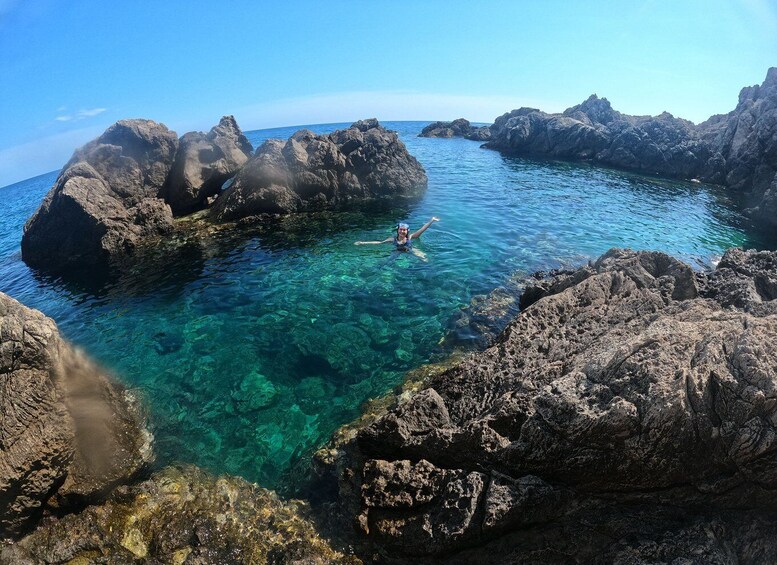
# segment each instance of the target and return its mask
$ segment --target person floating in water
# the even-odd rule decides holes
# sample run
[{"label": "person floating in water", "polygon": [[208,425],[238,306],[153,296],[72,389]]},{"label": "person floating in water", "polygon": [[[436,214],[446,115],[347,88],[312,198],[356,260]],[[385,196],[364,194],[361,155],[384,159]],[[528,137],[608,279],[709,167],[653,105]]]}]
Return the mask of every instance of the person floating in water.
[{"label": "person floating in water", "polygon": [[392,243],[394,244],[396,251],[407,251],[412,253],[422,259],[426,260],[425,254],[419,250],[413,248],[413,240],[416,239],[434,223],[439,221],[438,217],[433,217],[415,233],[409,234],[409,225],[405,223],[399,223],[396,228],[396,235],[381,241],[357,241],[354,245],[366,245]]}]

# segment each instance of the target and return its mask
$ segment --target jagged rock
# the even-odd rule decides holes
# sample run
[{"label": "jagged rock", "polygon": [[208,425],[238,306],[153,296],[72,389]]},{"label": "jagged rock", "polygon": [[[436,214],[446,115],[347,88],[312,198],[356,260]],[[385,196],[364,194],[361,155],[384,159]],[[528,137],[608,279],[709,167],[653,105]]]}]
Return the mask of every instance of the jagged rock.
[{"label": "jagged rock", "polygon": [[485,146],[508,154],[549,156],[556,158],[589,160],[594,162],[645,173],[724,184],[735,194],[742,195],[753,217],[768,226],[777,225],[777,68],[770,68],[762,85],[743,88],[737,106],[730,114],[714,116],[698,126],[665,112],[658,116],[631,116],[615,111],[607,100],[593,95],[586,101],[559,114],[547,114],[537,109],[521,108],[500,116],[491,127],[492,138]]},{"label": "jagged rock", "polygon": [[152,460],[151,435],[146,429],[144,417],[133,396],[112,381],[79,351],[64,342],[52,320],[0,293],[0,538],[18,535],[33,525],[47,507],[63,508],[99,495],[116,484],[132,477]]},{"label": "jagged rock", "polygon": [[226,116],[206,134],[199,132],[189,132],[181,138],[175,160],[166,185],[164,196],[175,215],[182,215],[205,207],[207,199],[218,194],[223,184],[241,168],[252,154],[253,148],[237,124],[233,116]]},{"label": "jagged rock", "polygon": [[418,196],[426,186],[427,178],[423,168],[407,150],[395,133],[384,129],[375,119],[358,121],[347,129],[336,131],[328,135],[317,135],[307,130],[300,130],[285,142],[278,140],[269,140],[262,145],[236,176],[231,186],[217,198],[212,208],[212,217],[217,221],[229,221],[264,213],[284,213],[331,208],[350,202],[385,197],[405,197]]},{"label": "jagged rock", "polygon": [[600,555],[623,562],[707,555],[731,563],[737,555],[775,558],[777,546],[766,533],[777,526],[777,400],[777,353],[772,345],[777,335],[777,316],[763,304],[775,297],[758,282],[757,309],[731,300],[725,281],[776,277],[777,253],[729,252],[715,273],[708,277],[664,254],[613,250],[577,272],[560,274],[533,297],[491,348],[430,379],[427,386],[360,431],[333,456],[340,488],[339,507],[348,509],[368,548],[393,558],[457,561],[503,563],[588,561]]},{"label": "jagged rock", "polygon": [[49,271],[63,271],[74,268],[101,264],[113,257],[129,253],[145,238],[164,235],[171,231],[173,218],[170,208],[160,197],[178,146],[177,136],[163,125],[149,120],[124,120],[116,123],[97,139],[80,148],[65,166],[39,208],[26,224],[21,244],[23,260],[29,265]]},{"label": "jagged rock", "polygon": [[168,467],[142,483],[118,488],[104,504],[87,508],[80,513],[49,520],[29,536],[0,550],[0,562],[21,564],[88,563],[133,563],[139,561],[157,563],[295,563],[299,564],[360,563],[357,559],[335,551],[320,537],[307,517],[307,507],[299,501],[282,501],[272,492],[235,477],[214,478],[193,467],[182,468]]},{"label": "jagged rock", "polygon": [[451,122],[434,122],[424,127],[418,137],[432,137],[443,138],[462,137],[473,140],[480,141],[488,141],[491,137],[491,131],[489,126],[472,126],[469,121],[463,118],[459,118]]}]

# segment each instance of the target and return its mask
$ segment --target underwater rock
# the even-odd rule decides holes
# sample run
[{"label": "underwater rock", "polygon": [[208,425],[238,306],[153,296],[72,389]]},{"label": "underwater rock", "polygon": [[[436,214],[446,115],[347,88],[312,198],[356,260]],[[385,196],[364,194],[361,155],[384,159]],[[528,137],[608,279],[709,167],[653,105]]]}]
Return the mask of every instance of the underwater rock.
[{"label": "underwater rock", "polygon": [[170,208],[161,198],[161,192],[171,168],[178,145],[177,135],[165,126],[149,120],[122,120],[109,127],[100,137],[77,150],[64,168],[39,208],[25,225],[21,244],[23,260],[30,266],[55,272],[71,268],[98,265],[113,257],[129,253],[144,239],[169,234],[173,226],[173,217]]},{"label": "underwater rock", "polygon": [[232,398],[240,412],[249,412],[264,409],[272,406],[278,395],[278,390],[268,378],[257,371],[253,371],[242,380],[239,389],[232,392]]},{"label": "underwater rock", "polygon": [[253,152],[252,146],[237,124],[233,116],[225,116],[206,134],[199,132],[189,132],[181,138],[172,169],[167,180],[164,197],[172,209],[174,215],[182,215],[206,207],[207,199],[218,194],[223,184],[243,166]]},{"label": "underwater rock", "polygon": [[0,293],[0,538],[19,535],[33,526],[46,509],[63,509],[100,495],[115,485],[133,477],[152,460],[151,437],[145,426],[145,419],[133,396],[111,380],[79,351],[64,342],[52,320]]},{"label": "underwater rock", "polygon": [[119,487],[103,505],[86,507],[82,512],[46,521],[33,533],[14,544],[0,549],[0,563],[132,563],[136,562],[171,563],[360,563],[357,559],[335,551],[318,534],[308,518],[306,505],[299,501],[282,501],[272,492],[235,477],[213,477],[193,467],[179,468],[169,466],[138,485]]},{"label": "underwater rock", "polygon": [[[770,275],[777,253],[731,251],[710,279],[665,254],[613,249],[591,265],[557,277],[508,326],[492,347],[429,379],[426,386],[354,434],[327,455],[341,495],[328,512],[339,508],[360,534],[367,552],[378,551],[388,559],[428,559],[445,557],[446,561],[507,563],[587,561],[602,554],[621,559],[662,560],[665,554],[693,559],[696,551],[715,556],[727,548],[739,559],[777,556],[777,543],[766,533],[777,526],[777,401],[776,317],[772,309],[731,306],[722,281]],[[758,304],[773,302],[771,293],[760,292]]]},{"label": "underwater rock", "polygon": [[777,226],[777,66],[769,69],[763,84],[742,89],[736,109],[726,115],[717,115],[698,125],[675,117],[666,112],[656,116],[629,116],[613,110],[608,100],[593,95],[581,104],[568,109],[560,114],[549,114],[533,108],[521,108],[500,116],[491,127],[492,138],[485,146],[507,154],[545,156],[564,159],[585,160],[639,172],[726,185],[732,193],[741,196],[753,217],[766,226]]},{"label": "underwater rock", "polygon": [[491,137],[491,131],[489,126],[472,126],[469,121],[463,118],[459,118],[450,122],[434,122],[424,127],[418,137],[432,137],[443,138],[462,137],[473,140],[480,141],[488,141]]},{"label": "underwater rock", "polygon": [[317,135],[308,130],[300,130],[286,141],[271,139],[258,148],[255,154],[237,174],[234,181],[217,199],[212,207],[212,218],[219,222],[230,221],[265,213],[284,214],[301,211],[330,209],[347,203],[379,198],[419,196],[426,187],[427,179],[424,169],[408,151],[395,132],[387,130],[374,119],[355,122],[348,129],[336,131],[327,135]]}]

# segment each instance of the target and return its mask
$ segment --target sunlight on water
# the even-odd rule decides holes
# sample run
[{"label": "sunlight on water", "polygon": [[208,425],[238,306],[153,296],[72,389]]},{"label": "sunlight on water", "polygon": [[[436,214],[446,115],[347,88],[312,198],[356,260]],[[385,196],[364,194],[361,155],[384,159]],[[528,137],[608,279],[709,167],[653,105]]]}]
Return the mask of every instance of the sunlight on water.
[{"label": "sunlight on water", "polygon": [[[742,218],[715,188],[654,179],[582,165],[506,158],[471,141],[416,138],[424,123],[398,122],[384,124],[397,131],[428,172],[429,189],[422,201],[404,208],[303,215],[241,231],[230,229],[160,248],[123,276],[105,285],[81,286],[33,274],[20,260],[19,246],[22,227],[54,180],[54,173],[3,188],[4,215],[0,228],[0,290],[54,318],[66,335],[140,391],[149,403],[161,463],[180,460],[293,491],[288,476],[340,425],[357,416],[364,400],[386,393],[407,370],[446,354],[439,345],[455,316],[477,295],[488,293],[516,274],[584,262],[615,246],[663,250],[702,267],[719,256],[726,247],[764,245],[747,232]],[[416,245],[429,257],[426,263],[411,255],[392,253],[390,246],[353,246],[355,240],[387,238],[396,222],[403,219],[415,230],[434,214],[441,218]],[[268,137],[287,138],[297,127],[248,133],[255,146]],[[336,126],[314,126],[315,132],[332,131]]]}]

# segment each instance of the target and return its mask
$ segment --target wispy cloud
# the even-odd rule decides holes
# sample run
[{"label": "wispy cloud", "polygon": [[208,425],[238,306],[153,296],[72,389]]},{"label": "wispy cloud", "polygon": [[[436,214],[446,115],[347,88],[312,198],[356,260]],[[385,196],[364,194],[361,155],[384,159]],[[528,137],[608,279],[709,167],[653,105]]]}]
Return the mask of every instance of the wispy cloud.
[{"label": "wispy cloud", "polygon": [[[55,121],[64,122],[77,121],[96,116],[106,111],[106,108],[93,108],[91,109],[83,109],[71,114],[62,114],[55,117]],[[58,111],[63,111],[65,107],[61,107]]]}]

